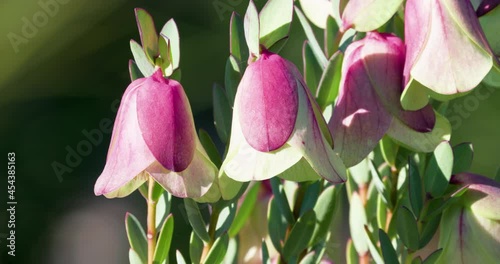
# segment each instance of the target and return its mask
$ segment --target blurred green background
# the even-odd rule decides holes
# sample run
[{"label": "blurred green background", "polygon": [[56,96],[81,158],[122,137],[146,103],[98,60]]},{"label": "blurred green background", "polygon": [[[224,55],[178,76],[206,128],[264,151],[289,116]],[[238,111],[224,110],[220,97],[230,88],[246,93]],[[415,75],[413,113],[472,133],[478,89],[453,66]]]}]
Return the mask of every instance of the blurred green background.
[{"label": "blurred green background", "polygon": [[[55,162],[65,165],[69,149],[76,149],[86,138],[83,131],[99,130],[99,123],[104,119],[114,120],[113,102],[120,98],[129,82],[127,63],[130,58],[129,39],[139,40],[133,9],[140,6],[151,12],[159,29],[170,17],[176,20],[181,35],[181,55],[182,83],[191,103],[198,128],[204,128],[215,136],[211,105],[212,82],[223,83],[224,68],[228,53],[229,20],[233,9],[243,15],[248,0],[190,0],[186,1],[120,0],[94,1],[62,0],[1,0],[0,5],[0,125],[0,152],[6,165],[8,152],[16,152],[16,199],[18,203],[16,210],[16,258],[6,256],[7,213],[0,214],[0,263],[128,263],[128,246],[123,223],[125,212],[129,211],[140,217],[144,217],[143,199],[137,194],[121,199],[110,200],[94,196],[93,186],[104,165],[110,134],[104,132],[102,142],[92,146],[91,150],[59,177],[53,169]],[[473,142],[475,150],[473,171],[493,177],[499,165],[500,133],[500,91],[481,88],[489,96],[479,100],[474,93],[451,103],[448,115],[455,119],[453,139],[454,144],[465,141]],[[301,68],[302,43],[305,38],[299,24],[294,20],[290,40],[281,54]],[[2,177],[0,201],[3,213],[7,204],[6,177]],[[187,235],[174,238],[174,245],[181,247],[189,239]],[[454,104],[462,104],[462,110],[454,110]],[[184,221],[179,217],[176,221],[176,227]],[[265,1],[257,0],[256,4],[261,7]],[[2,175],[8,175],[5,166]]]}]

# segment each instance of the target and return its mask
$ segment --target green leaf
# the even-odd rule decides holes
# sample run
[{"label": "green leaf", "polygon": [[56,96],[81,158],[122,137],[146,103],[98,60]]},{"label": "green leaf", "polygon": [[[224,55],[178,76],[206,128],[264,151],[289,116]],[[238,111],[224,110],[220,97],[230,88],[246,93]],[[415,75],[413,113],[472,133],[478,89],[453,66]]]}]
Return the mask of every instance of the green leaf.
[{"label": "green leaf", "polygon": [[453,157],[454,157],[452,174],[456,174],[462,172],[468,171],[470,169],[473,159],[473,147],[472,143],[462,143],[453,147]]},{"label": "green leaf", "polygon": [[388,236],[382,229],[379,229],[379,239],[381,246],[383,258],[385,263],[388,264],[399,264],[398,257],[394,248],[393,247],[389,237]]},{"label": "green leaf", "polygon": [[232,110],[230,106],[225,92],[223,88],[217,84],[214,84],[213,89],[213,98],[214,116],[216,129],[218,134],[220,138],[223,143],[227,143],[229,136],[231,128],[232,117]]},{"label": "green leaf", "polygon": [[191,262],[192,263],[201,263],[201,259],[204,247],[203,241],[197,236],[195,232],[191,233],[190,241],[189,245],[190,245],[189,251]]},{"label": "green leaf", "polygon": [[370,169],[369,164],[371,161],[368,157],[357,164],[353,166],[348,169],[349,175],[351,176],[358,186],[364,185],[368,185],[368,184],[370,180]]},{"label": "green leaf", "polygon": [[432,264],[436,263],[436,262],[439,258],[443,251],[442,247],[441,249],[439,249],[430,254],[423,262],[423,264]]},{"label": "green leaf", "polygon": [[140,223],[134,215],[130,213],[126,214],[125,222],[127,235],[129,242],[130,246],[133,250],[139,257],[142,261],[142,263],[147,263],[147,241],[145,232]]},{"label": "green leaf", "polygon": [[284,47],[287,42],[289,38],[290,37],[286,37],[279,40],[268,49],[271,52],[276,54],[280,52],[283,47]]},{"label": "green leaf", "polygon": [[192,227],[194,232],[204,241],[208,243],[210,241],[210,237],[206,229],[206,225],[204,221],[200,211],[197,203],[191,199],[187,198],[184,201],[186,211],[188,219],[189,222]]},{"label": "green leaf", "polygon": [[[316,204],[317,201],[320,194],[320,190],[322,183],[321,181],[316,181],[316,182],[308,184],[304,187],[306,188],[305,192],[300,209],[299,216],[302,216],[303,214],[311,209],[313,209]],[[305,184],[303,183],[298,183],[301,184]]]},{"label": "green leaf", "polygon": [[239,248],[239,238],[237,237],[233,238],[230,238],[229,241],[227,250],[224,258],[222,263],[225,264],[235,264],[238,262]]},{"label": "green leaf", "polygon": [[271,260],[269,256],[269,251],[267,246],[264,239],[263,241],[262,239],[262,263],[265,264],[271,264]]},{"label": "green leaf", "polygon": [[180,39],[178,29],[174,19],[170,19],[163,27],[160,33],[161,34],[165,36],[169,39],[169,44],[171,56],[171,61],[174,70],[178,68],[179,67],[180,59]]},{"label": "green leaf", "polygon": [[338,95],[340,83],[342,63],[343,61],[343,53],[338,50],[328,61],[326,67],[320,80],[318,89],[317,94],[317,99],[318,103],[322,110],[323,110],[328,106],[335,103],[335,101]]},{"label": "green leaf", "polygon": [[171,201],[172,197],[170,193],[166,192],[163,192],[163,193],[157,201],[156,210],[156,218],[155,223],[156,221],[156,227],[159,228],[162,224],[163,226],[163,222],[166,218],[170,212],[171,205]]},{"label": "green leaf", "polygon": [[279,40],[283,38],[288,36],[290,29],[290,25],[292,21],[293,13],[293,1],[287,0],[268,0],[266,4],[261,11],[259,15],[260,30],[259,31],[260,44],[264,45],[267,49]]},{"label": "green leaf", "polygon": [[294,225],[287,239],[283,248],[283,255],[287,257],[293,256],[297,256],[307,247],[311,237],[315,228],[316,217],[314,211],[310,210],[311,211],[306,212],[303,216],[299,217],[297,221]]},{"label": "green leaf", "polygon": [[385,161],[391,166],[396,166],[396,159],[399,147],[393,140],[386,135],[387,136],[384,136],[380,142],[380,149],[382,153],[382,155]]},{"label": "green leaf", "polygon": [[149,13],[143,9],[139,8],[135,8],[135,14],[138,28],[140,33],[141,41],[144,51],[151,62],[154,62],[156,57],[159,55],[158,44],[158,35],[156,31],[153,19]]},{"label": "green leaf", "polygon": [[215,232],[217,238],[218,237],[222,234],[227,232],[232,224],[236,214],[236,203],[230,203],[230,204],[224,207],[221,211],[217,222],[216,233]]},{"label": "green leaf", "polygon": [[315,253],[314,251],[311,251],[304,256],[299,263],[300,264],[314,264],[316,260]]},{"label": "green leaf", "polygon": [[250,189],[247,193],[243,201],[240,206],[232,224],[228,232],[229,236],[232,237],[236,236],[241,229],[247,221],[256,204],[260,187],[260,183],[256,182]]},{"label": "green leaf", "polygon": [[163,187],[155,181],[152,193],[152,199],[157,202],[160,198],[163,195],[164,191]]},{"label": "green leaf", "polygon": [[147,200],[148,198],[148,181],[146,181],[146,182],[142,184],[139,188],[139,191],[143,197],[144,198]]},{"label": "green leaf", "polygon": [[346,251],[346,260],[347,264],[359,264],[359,257],[357,252],[351,239],[347,242]]},{"label": "green leaf", "polygon": [[129,60],[129,72],[131,80],[131,81],[135,81],[137,79],[142,78],[144,77],[134,60]]},{"label": "green leaf", "polygon": [[179,82],[181,82],[181,69],[177,68],[179,69],[173,70],[175,71],[171,74],[169,78],[173,80],[175,80]]},{"label": "green leaf", "polygon": [[[355,33],[357,31],[352,32],[352,31],[348,30],[344,35],[345,40],[341,42],[341,44],[338,51],[345,52],[348,46],[354,41]],[[347,37],[346,36],[350,31],[352,35],[351,35]]]},{"label": "green leaf", "polygon": [[283,216],[276,201],[274,196],[269,200],[268,213],[268,230],[271,241],[278,252],[282,252],[282,243],[285,237],[286,230],[287,228],[287,224],[286,220]]},{"label": "green leaf", "polygon": [[322,240],[326,238],[335,211],[337,206],[337,199],[338,195],[336,190],[334,186],[330,186],[325,189],[319,196],[315,206],[313,210],[314,210],[316,218],[316,223],[315,228],[310,241],[309,245],[314,245],[318,243]]},{"label": "green leaf", "polygon": [[245,191],[249,183],[250,182],[245,182],[245,183],[233,180],[233,179],[228,177],[225,173],[222,173],[218,178],[221,195],[224,200],[223,201],[223,202],[227,202],[234,201],[238,200]]},{"label": "green leaf", "polygon": [[374,183],[374,185],[377,190],[381,195],[384,202],[390,208],[392,208],[392,205],[389,191],[384,184],[380,175],[373,161],[369,159],[369,163],[370,171],[372,175],[372,179]]},{"label": "green leaf", "polygon": [[383,201],[382,195],[379,193],[377,197],[377,223],[379,227],[381,227],[385,228],[387,224],[387,208],[386,204]]},{"label": "green leaf", "polygon": [[327,19],[329,16],[333,16],[336,23],[340,24],[341,22],[339,10],[339,0],[330,1],[328,0],[299,0],[294,2],[300,2],[301,11],[302,10],[307,18],[317,27],[323,29],[327,28]]},{"label": "green leaf", "polygon": [[419,234],[416,220],[411,211],[407,208],[403,206],[398,210],[397,217],[396,222],[397,220],[397,231],[400,238],[405,246],[411,250],[415,250],[419,248]]},{"label": "green leaf", "polygon": [[260,53],[259,40],[259,19],[258,12],[253,0],[250,0],[244,19],[244,26],[245,36],[246,42],[250,52],[254,57],[258,57]]},{"label": "green leaf", "polygon": [[176,250],[176,260],[177,264],[185,264],[187,263],[182,254],[179,250]]},{"label": "green leaf", "polygon": [[412,264],[422,264],[422,260],[420,256],[419,256],[415,258],[414,258],[411,263]]},{"label": "green leaf", "polygon": [[368,222],[364,206],[358,193],[354,192],[351,196],[350,204],[349,217],[349,226],[352,239],[357,252],[361,255],[368,251],[368,242],[366,238],[366,233],[364,227]]},{"label": "green leaf", "polygon": [[242,62],[246,61],[248,58],[248,49],[245,43],[245,31],[243,21],[239,15],[235,12],[233,12],[231,17],[230,24],[230,54],[239,61]]},{"label": "green leaf", "polygon": [[337,23],[333,17],[332,16],[328,16],[326,21],[325,38],[325,52],[327,57],[329,58],[338,50],[339,40],[337,40],[337,36],[339,33],[339,27]]},{"label": "green leaf", "polygon": [[323,52],[313,32],[313,31],[306,18],[300,10],[296,7],[295,8],[295,12],[303,28],[307,38],[308,39],[314,54],[315,55],[317,60],[324,69],[327,64],[327,59],[323,53]]},{"label": "green leaf", "polygon": [[316,91],[319,85],[320,80],[323,70],[321,66],[314,55],[312,49],[307,40],[303,43],[303,51],[302,49],[304,68],[304,79],[312,94],[316,94]]},{"label": "green leaf", "polygon": [[158,46],[159,46],[159,50],[161,59],[161,67],[164,72],[165,76],[171,76],[174,70],[172,62],[172,57],[170,45],[170,41],[167,37],[162,34],[160,34]]},{"label": "green leaf", "polygon": [[225,87],[228,100],[231,107],[234,105],[234,102],[238,86],[242,76],[242,71],[240,67],[240,63],[236,58],[231,55],[226,62],[225,71]]},{"label": "green leaf", "polygon": [[163,261],[167,260],[168,255],[170,248],[171,243],[174,229],[174,219],[171,213],[166,219],[161,229],[158,239],[154,255],[153,261],[156,263],[163,263]]},{"label": "green leaf", "polygon": [[494,179],[498,182],[500,182],[500,166],[497,170],[496,175]]},{"label": "green leaf", "polygon": [[426,246],[431,240],[434,236],[439,226],[441,218],[441,214],[439,214],[435,216],[424,222],[423,221],[421,236],[419,243],[419,248],[422,248]]},{"label": "green leaf", "polygon": [[215,166],[219,168],[221,166],[222,162],[220,155],[215,144],[209,134],[205,130],[201,129],[199,131],[199,135],[200,141],[202,145],[210,159],[214,164]]},{"label": "green leaf", "polygon": [[438,197],[442,195],[445,191],[448,186],[452,171],[453,165],[453,151],[448,141],[444,141],[438,145],[435,150],[429,161],[424,177],[424,183],[426,192],[430,193],[434,197]]},{"label": "green leaf", "polygon": [[289,224],[295,223],[294,222],[294,217],[290,208],[290,206],[284,189],[279,178],[278,177],[274,177],[270,179],[270,181],[271,185],[276,204],[277,204],[279,209]]},{"label": "green leaf", "polygon": [[134,60],[135,61],[143,76],[147,77],[151,76],[154,72],[155,71],[155,67],[148,59],[144,51],[140,45],[135,41],[134,40],[130,40],[130,46]]},{"label": "green leaf", "polygon": [[210,264],[215,263],[221,263],[225,256],[228,248],[229,238],[226,232],[223,235],[216,240],[215,241],[207,255],[206,260],[205,258],[204,263]]},{"label": "green leaf", "polygon": [[375,240],[375,239],[372,234],[368,228],[369,227],[365,225],[363,228],[366,236],[366,242],[368,245],[368,246],[371,256],[375,262],[375,263],[380,264],[385,264],[381,255],[381,253],[376,245],[378,240]]},{"label": "green leaf", "polygon": [[[499,63],[494,63],[492,68],[484,78],[481,84],[477,87],[478,89],[482,86],[498,88],[500,88],[500,65],[497,64]],[[498,9],[494,9],[497,10],[500,14],[500,8]]]},{"label": "green leaf", "polygon": [[423,199],[424,199],[422,191],[422,185],[421,178],[419,173],[418,168],[413,159],[410,159],[409,166],[409,182],[408,186],[409,192],[409,197],[412,209],[418,220],[423,206]]},{"label": "green leaf", "polygon": [[372,0],[374,1],[367,2],[367,4],[361,8],[357,8],[354,10],[349,4],[359,5],[359,3],[354,3],[354,1],[348,3],[345,10],[343,16],[344,23],[347,23],[347,27],[351,26],[357,31],[368,32],[377,29],[383,25],[396,13],[400,6],[403,2],[403,0]]},{"label": "green leaf", "polygon": [[129,260],[130,264],[144,264],[146,263],[142,261],[140,257],[133,249],[129,249]]},{"label": "green leaf", "polygon": [[450,205],[452,200],[453,201],[457,199],[451,198],[444,200],[441,196],[440,198],[436,198],[431,200],[428,204],[428,208],[426,214],[422,220],[425,221],[430,219],[437,215],[442,213],[446,207],[447,208]]}]

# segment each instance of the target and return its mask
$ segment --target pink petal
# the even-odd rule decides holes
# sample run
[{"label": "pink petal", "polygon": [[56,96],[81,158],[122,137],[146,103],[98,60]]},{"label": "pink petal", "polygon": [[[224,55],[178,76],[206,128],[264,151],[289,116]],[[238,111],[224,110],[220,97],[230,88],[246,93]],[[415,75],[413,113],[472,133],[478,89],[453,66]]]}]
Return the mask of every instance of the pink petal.
[{"label": "pink petal", "polygon": [[439,95],[451,95],[466,92],[477,86],[490,70],[493,65],[491,51],[483,33],[470,1],[444,0],[407,0],[405,12],[405,40],[407,44],[407,55],[405,69],[405,85],[412,78],[433,91]]},{"label": "pink petal", "polygon": [[335,106],[332,118],[328,124],[333,136],[336,153],[337,151],[347,167],[355,165],[368,155],[378,143],[389,127],[392,119],[391,115],[384,107],[375,90],[363,64],[362,53],[362,43],[358,41],[350,45],[347,49],[343,64],[341,84],[339,94]]},{"label": "pink petal", "polygon": [[[327,138],[331,136],[324,119],[314,98],[311,94],[303,79],[300,75],[296,75],[299,88],[298,92],[299,96],[299,106],[298,119],[295,126],[295,131],[288,144],[296,149],[300,149],[303,153],[303,159],[307,162],[309,167],[313,169],[316,174],[329,181],[335,184],[345,182],[346,177],[346,169],[343,161],[334,151]],[[307,174],[305,170],[302,174]],[[292,175],[294,178],[298,175]]]},{"label": "pink petal", "polygon": [[366,69],[366,73],[369,77],[373,86],[385,108],[395,117],[399,119],[411,128],[419,132],[431,132],[435,123],[435,115],[432,106],[428,105],[424,108],[418,111],[404,111],[400,103],[400,99],[403,88],[403,72],[405,57],[405,49],[404,44],[401,39],[391,34],[369,32],[364,40],[359,41],[363,44],[362,54],[364,65]]},{"label": "pink petal", "polygon": [[198,198],[207,193],[214,182],[217,175],[218,171],[214,164],[209,159],[198,140],[195,140],[196,147],[196,151],[192,161],[186,169],[180,172],[169,171],[158,162],[156,162],[146,169],[155,180],[172,195],[182,198]]},{"label": "pink petal", "polygon": [[500,212],[498,209],[498,205],[500,201],[500,183],[487,177],[470,173],[460,173],[452,176],[450,183],[468,186],[468,192],[463,196],[468,197],[471,207],[474,212],[490,219],[500,220]]},{"label": "pink petal", "polygon": [[96,195],[101,195],[116,191],[131,181],[151,164],[156,160],[145,143],[142,136],[137,117],[137,94],[138,90],[143,88],[147,79],[143,78],[135,81],[130,84],[123,95],[114,126],[110,146],[108,152],[106,164],[103,171],[95,184],[94,191]]},{"label": "pink petal", "polygon": [[166,169],[177,172],[182,171],[187,168],[193,159],[195,151],[195,140],[196,134],[190,106],[182,87],[177,81],[163,78],[161,71],[159,69],[151,78],[147,78],[143,85],[138,91],[137,99],[138,117],[139,125],[145,142],[158,162],[163,165]]},{"label": "pink petal", "polygon": [[238,112],[243,134],[250,146],[260,151],[266,152],[278,149],[286,143],[293,131],[297,115],[298,106],[297,89],[297,85],[294,77],[286,65],[286,61],[277,55],[269,52],[264,52],[258,60],[248,66],[238,88],[239,95],[236,99],[240,107]]}]

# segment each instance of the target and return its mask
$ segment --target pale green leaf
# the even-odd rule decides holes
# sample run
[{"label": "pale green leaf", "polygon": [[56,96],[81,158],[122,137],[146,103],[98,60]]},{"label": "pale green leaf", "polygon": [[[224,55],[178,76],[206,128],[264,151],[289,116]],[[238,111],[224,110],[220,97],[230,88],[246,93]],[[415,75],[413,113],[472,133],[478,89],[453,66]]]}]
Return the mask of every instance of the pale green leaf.
[{"label": "pale green leaf", "polygon": [[264,45],[264,47],[269,48],[279,40],[284,38],[288,36],[293,15],[293,0],[268,0],[266,4],[261,11],[259,15],[259,20],[260,28],[259,32],[260,44]]}]

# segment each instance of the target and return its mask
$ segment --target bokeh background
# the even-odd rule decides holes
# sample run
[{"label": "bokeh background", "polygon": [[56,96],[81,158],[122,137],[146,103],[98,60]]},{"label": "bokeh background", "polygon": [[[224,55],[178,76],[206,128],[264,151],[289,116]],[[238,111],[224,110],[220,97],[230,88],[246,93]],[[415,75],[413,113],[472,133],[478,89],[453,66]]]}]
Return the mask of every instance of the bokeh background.
[{"label": "bokeh background", "polygon": [[[206,129],[214,136],[211,91],[214,82],[223,83],[224,70],[229,48],[229,21],[232,11],[244,14],[248,0],[108,0],[104,1],[56,0],[1,0],[0,8],[0,157],[3,177],[0,189],[0,263],[128,263],[128,245],[124,228],[124,215],[128,210],[143,219],[145,215],[143,198],[137,193],[123,199],[110,200],[94,196],[93,185],[103,167],[111,133],[100,129],[100,121],[115,119],[116,100],[120,98],[129,82],[127,63],[130,58],[129,39],[139,40],[133,9],[140,6],[151,12],[159,29],[170,17],[175,19],[179,28],[181,40],[181,53],[182,83],[191,103],[197,127]],[[500,164],[500,90],[481,88],[482,96],[473,93],[450,104],[448,113],[454,128],[452,140],[454,144],[465,141],[474,143],[475,155],[472,171],[493,177]],[[7,218],[5,211],[7,195],[6,182],[7,152],[16,152],[16,198],[18,202],[16,213],[16,258],[8,257],[6,248]],[[280,54],[302,68],[302,44],[305,37],[299,24],[294,20],[290,40]],[[66,160],[68,154],[86,140],[85,131],[101,130],[103,140],[92,146],[88,153],[70,164]],[[174,236],[174,246],[185,249],[189,236]],[[176,228],[187,228],[183,217],[176,217]],[[67,171],[58,174],[54,169],[55,164],[67,165]],[[257,6],[262,6],[266,0],[255,0]],[[44,8],[48,3],[57,4],[49,9]],[[318,38],[323,34],[317,29]]]}]

